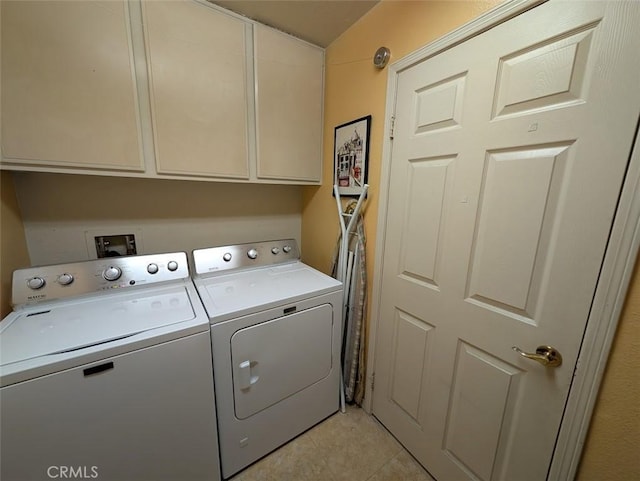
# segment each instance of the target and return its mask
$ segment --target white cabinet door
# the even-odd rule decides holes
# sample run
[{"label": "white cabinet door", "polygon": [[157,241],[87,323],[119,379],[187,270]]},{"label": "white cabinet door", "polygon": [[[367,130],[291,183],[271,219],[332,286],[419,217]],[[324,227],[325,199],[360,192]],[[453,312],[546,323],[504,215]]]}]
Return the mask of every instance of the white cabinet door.
[{"label": "white cabinet door", "polygon": [[143,1],[143,11],[157,171],[161,174],[191,175],[248,179],[249,172],[247,124],[248,88],[245,28],[252,28],[244,21],[192,0],[165,2]]},{"label": "white cabinet door", "polygon": [[1,1],[2,59],[1,77],[2,99],[2,162],[9,165],[104,169],[123,171],[143,171],[144,167],[141,147],[136,83],[133,67],[127,2],[121,0],[72,2],[64,1],[9,1]]},{"label": "white cabinet door", "polygon": [[255,30],[255,54],[257,138],[257,175],[259,179],[299,180],[319,183],[321,179],[322,150],[324,51],[280,32],[257,24]]},{"label": "white cabinet door", "polygon": [[[139,3],[122,0],[69,2],[61,0],[28,2],[10,0],[2,1],[2,163],[8,169],[175,178],[196,177],[201,179],[283,183],[317,183],[321,182],[324,50],[199,0],[142,1],[142,20],[139,16]],[[143,144],[147,159],[155,159],[155,168],[144,160]],[[147,108],[147,82],[150,112]]]}]

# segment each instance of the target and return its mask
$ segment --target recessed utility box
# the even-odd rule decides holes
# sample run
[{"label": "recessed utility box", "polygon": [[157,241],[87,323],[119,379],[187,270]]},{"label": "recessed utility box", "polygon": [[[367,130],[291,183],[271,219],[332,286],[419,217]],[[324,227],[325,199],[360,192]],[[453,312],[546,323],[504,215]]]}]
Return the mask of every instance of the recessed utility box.
[{"label": "recessed utility box", "polygon": [[121,235],[112,235],[96,236],[94,237],[97,256],[99,258],[122,256],[137,255],[135,236],[134,234],[123,234]]}]

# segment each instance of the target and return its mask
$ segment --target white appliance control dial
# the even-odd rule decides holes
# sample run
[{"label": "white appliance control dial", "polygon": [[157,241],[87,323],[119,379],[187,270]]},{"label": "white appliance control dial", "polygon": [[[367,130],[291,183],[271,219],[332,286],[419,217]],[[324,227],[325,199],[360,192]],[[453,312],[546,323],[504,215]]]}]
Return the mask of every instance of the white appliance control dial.
[{"label": "white appliance control dial", "polygon": [[31,289],[36,290],[42,288],[45,284],[46,283],[44,279],[40,277],[33,277],[27,281],[27,286]]},{"label": "white appliance control dial", "polygon": [[226,263],[227,262],[231,261],[232,257],[232,254],[228,252],[227,252],[223,255],[223,259]]},{"label": "white appliance control dial", "polygon": [[74,280],[74,276],[68,273],[62,273],[58,278],[58,283],[62,285],[70,285]]},{"label": "white appliance control dial", "polygon": [[278,247],[273,247],[271,250],[272,254],[276,255],[279,254],[280,250]]},{"label": "white appliance control dial", "polygon": [[118,267],[114,266],[110,266],[103,271],[103,278],[108,281],[114,281],[120,278],[122,274],[122,270]]},{"label": "white appliance control dial", "polygon": [[283,249],[284,253],[289,253],[292,249],[293,248],[289,245],[285,245],[284,247],[283,245]]},{"label": "white appliance control dial", "polygon": [[256,259],[258,256],[258,252],[254,247],[247,252],[247,256],[251,259]]},{"label": "white appliance control dial", "polygon": [[[138,288],[141,284],[145,287],[171,281],[184,281],[189,279],[189,264],[186,252],[165,253],[97,259],[56,265],[39,266],[15,270],[13,274],[11,301],[14,306],[31,305],[88,294],[103,293],[114,288]],[[232,252],[235,260],[238,256],[233,250],[225,249],[221,252]],[[221,253],[217,260],[223,265]],[[249,263],[250,259],[244,259]]]}]

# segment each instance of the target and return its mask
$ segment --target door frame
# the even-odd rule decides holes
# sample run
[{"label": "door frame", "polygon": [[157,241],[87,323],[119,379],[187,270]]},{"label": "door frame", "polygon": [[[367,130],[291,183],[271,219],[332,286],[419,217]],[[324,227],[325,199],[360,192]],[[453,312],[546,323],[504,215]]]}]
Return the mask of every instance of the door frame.
[{"label": "door frame", "polygon": [[[607,362],[640,247],[640,132],[636,126],[636,134],[632,146],[628,168],[623,185],[593,302],[584,335],[548,475],[548,479],[571,480],[575,477]],[[374,262],[374,278],[372,288],[372,301],[368,341],[367,381],[363,409],[372,414],[372,389],[375,372],[375,355],[382,285],[382,266],[385,242],[395,107],[398,77],[401,72],[520,14],[550,0],[509,0],[444,36],[406,56],[388,67],[387,87],[378,216]]]}]

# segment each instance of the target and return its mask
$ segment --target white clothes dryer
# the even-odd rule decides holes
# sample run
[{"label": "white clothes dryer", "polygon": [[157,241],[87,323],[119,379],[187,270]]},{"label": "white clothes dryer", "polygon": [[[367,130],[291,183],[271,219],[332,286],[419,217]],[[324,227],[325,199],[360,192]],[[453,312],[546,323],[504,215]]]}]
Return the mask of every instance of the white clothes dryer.
[{"label": "white clothes dryer", "polygon": [[293,239],[281,240],[195,250],[193,254],[195,270],[194,281],[210,320],[222,473],[224,479],[229,477],[337,411],[339,404],[342,294],[342,283],[300,262],[297,244]]},{"label": "white clothes dryer", "polygon": [[115,480],[220,480],[216,420],[210,406],[215,403],[212,375],[209,322],[189,275],[187,255],[181,252],[131,257],[119,257],[76,263],[17,270],[13,276],[13,312],[0,322],[0,453],[1,459],[0,478],[4,481],[32,479],[77,478]]}]

